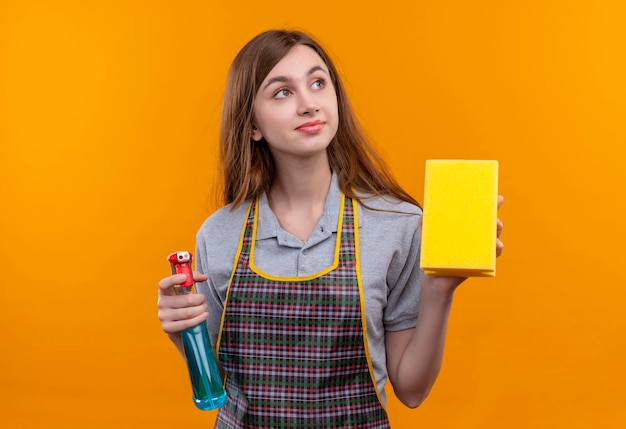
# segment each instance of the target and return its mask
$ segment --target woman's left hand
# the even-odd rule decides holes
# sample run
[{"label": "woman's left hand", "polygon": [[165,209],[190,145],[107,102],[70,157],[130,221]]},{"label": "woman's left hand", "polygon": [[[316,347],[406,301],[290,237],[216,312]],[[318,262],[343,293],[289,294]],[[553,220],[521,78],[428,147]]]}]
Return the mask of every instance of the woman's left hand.
[{"label": "woman's left hand", "polygon": [[[441,292],[447,292],[452,293],[461,283],[467,279],[467,277],[458,277],[436,276],[424,276],[424,282],[437,288]],[[504,245],[500,238],[503,228],[503,223],[498,217],[496,225],[496,257],[500,257],[503,251]],[[497,207],[500,208],[504,200],[504,196],[498,196],[498,200]]]},{"label": "woman's left hand", "polygon": [[[497,222],[497,229],[496,250],[496,257],[497,257],[501,256],[504,246],[503,242],[500,240],[500,236],[502,232],[503,228],[503,223],[498,217]],[[498,209],[500,208],[504,200],[504,196],[498,196],[498,206],[497,204]]]}]

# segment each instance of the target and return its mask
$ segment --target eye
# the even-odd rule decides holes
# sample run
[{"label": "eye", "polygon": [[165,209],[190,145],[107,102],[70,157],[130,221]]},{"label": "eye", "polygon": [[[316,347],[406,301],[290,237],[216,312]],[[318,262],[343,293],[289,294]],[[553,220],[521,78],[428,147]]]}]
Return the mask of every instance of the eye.
[{"label": "eye", "polygon": [[290,91],[286,88],[281,88],[274,94],[274,98],[285,98],[289,96],[290,95]]},{"label": "eye", "polygon": [[323,79],[317,79],[317,80],[313,82],[312,87],[314,89],[320,89],[324,87],[325,87],[325,80]]}]

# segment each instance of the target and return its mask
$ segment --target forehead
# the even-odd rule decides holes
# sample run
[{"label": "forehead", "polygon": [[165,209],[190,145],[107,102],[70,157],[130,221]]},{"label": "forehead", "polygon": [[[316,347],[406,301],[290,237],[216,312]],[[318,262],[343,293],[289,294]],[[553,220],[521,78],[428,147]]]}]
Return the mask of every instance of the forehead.
[{"label": "forehead", "polygon": [[296,45],[280,60],[268,74],[264,80],[267,81],[273,77],[277,76],[296,77],[305,76],[314,67],[321,67],[324,71],[328,72],[328,68],[323,59],[311,48],[305,45]]}]

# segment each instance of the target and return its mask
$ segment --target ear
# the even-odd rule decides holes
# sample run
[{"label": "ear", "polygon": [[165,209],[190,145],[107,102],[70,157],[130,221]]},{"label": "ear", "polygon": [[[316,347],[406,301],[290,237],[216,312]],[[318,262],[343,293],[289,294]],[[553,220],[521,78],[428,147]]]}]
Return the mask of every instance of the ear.
[{"label": "ear", "polygon": [[262,132],[254,125],[253,125],[251,134],[251,138],[255,141],[257,142],[261,140],[263,137]]}]

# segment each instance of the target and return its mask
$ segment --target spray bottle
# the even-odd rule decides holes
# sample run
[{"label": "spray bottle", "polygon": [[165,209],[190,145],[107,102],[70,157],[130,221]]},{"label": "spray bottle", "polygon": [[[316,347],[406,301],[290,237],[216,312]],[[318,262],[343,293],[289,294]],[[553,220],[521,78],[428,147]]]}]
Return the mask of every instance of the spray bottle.
[{"label": "spray bottle", "polygon": [[[220,374],[205,322],[180,332],[184,348],[184,352],[191,381],[194,401],[196,407],[202,410],[210,410],[218,408],[224,405],[227,397]],[[194,284],[192,272],[192,253],[185,251],[173,252],[167,257],[171,267],[172,274],[186,274],[186,280],[175,288],[176,293],[182,295],[194,293]]]}]

